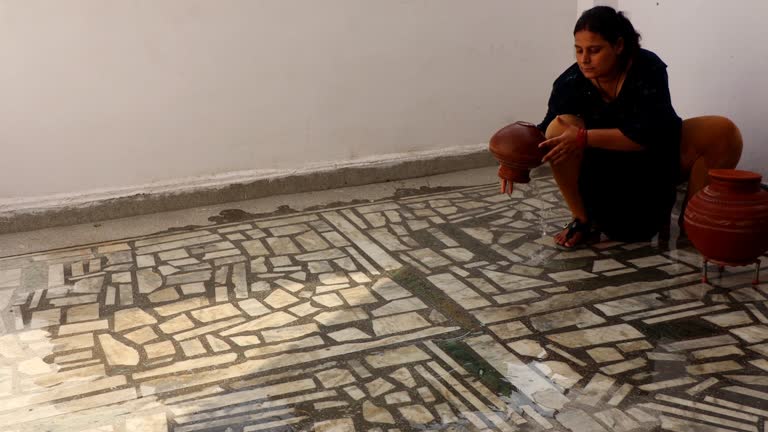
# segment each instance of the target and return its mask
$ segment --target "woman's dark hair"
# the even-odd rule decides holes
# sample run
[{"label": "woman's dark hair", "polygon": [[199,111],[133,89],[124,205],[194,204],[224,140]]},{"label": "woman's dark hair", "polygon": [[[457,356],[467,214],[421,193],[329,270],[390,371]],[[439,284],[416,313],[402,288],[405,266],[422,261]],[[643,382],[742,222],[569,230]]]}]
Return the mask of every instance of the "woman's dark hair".
[{"label": "woman's dark hair", "polygon": [[606,41],[612,44],[616,44],[620,37],[624,43],[624,48],[618,59],[620,66],[624,67],[629,61],[640,49],[640,35],[629,20],[623,14],[608,6],[597,6],[583,12],[577,21],[574,30],[574,34],[580,31],[585,30],[601,35]]}]

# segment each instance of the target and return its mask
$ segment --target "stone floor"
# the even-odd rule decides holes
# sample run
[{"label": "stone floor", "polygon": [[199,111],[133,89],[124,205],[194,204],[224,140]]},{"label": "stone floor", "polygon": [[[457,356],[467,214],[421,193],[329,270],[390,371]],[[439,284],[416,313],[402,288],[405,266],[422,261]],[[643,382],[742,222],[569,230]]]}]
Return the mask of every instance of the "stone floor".
[{"label": "stone floor", "polygon": [[714,269],[712,285],[700,283],[700,256],[684,241],[630,244],[605,241],[581,250],[559,251],[550,236],[569,219],[552,179],[544,175],[528,185],[517,185],[513,196],[500,195],[491,168],[424,181],[414,189],[392,184],[390,198],[364,200],[377,185],[345,192],[346,203],[331,203],[338,193],[315,194],[307,201],[329,199],[323,205],[303,206],[300,197],[282,197],[291,206],[271,215],[249,212],[247,203],[230,203],[227,211],[189,210],[211,216],[211,222],[156,232],[156,225],[128,221],[133,236],[115,239],[119,229],[103,234],[103,241],[83,245],[87,226],[0,237],[0,318],[0,428],[4,431],[177,431],[317,430],[322,431],[494,430],[599,432],[606,431],[768,431],[768,283],[753,285],[751,268]]}]

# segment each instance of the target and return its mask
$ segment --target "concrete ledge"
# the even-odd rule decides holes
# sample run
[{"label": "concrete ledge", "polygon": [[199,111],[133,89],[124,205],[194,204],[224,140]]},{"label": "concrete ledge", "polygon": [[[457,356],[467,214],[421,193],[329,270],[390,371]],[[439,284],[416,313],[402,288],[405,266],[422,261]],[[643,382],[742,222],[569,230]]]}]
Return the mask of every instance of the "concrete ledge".
[{"label": "concrete ledge", "polygon": [[202,178],[181,179],[176,181],[121,189],[0,201],[0,234],[85,223],[257,198],[273,195],[314,191],[421,177],[468,169],[490,166],[496,163],[487,149],[487,144],[449,148],[444,150],[383,155],[377,157],[322,165],[315,165],[293,170],[269,170],[240,172]]}]

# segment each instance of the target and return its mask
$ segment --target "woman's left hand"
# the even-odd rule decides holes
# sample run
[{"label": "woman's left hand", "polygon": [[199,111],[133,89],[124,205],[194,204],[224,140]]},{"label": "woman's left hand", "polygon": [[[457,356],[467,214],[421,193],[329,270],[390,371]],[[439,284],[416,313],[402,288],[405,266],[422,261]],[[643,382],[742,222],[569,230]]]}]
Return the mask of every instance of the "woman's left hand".
[{"label": "woman's left hand", "polygon": [[539,148],[550,149],[548,153],[543,157],[542,162],[550,162],[554,164],[558,164],[563,161],[575,157],[580,156],[583,152],[585,145],[585,140],[579,137],[579,128],[569,124],[564,121],[558,116],[554,121],[560,122],[565,128],[563,132],[560,136],[549,139],[539,144]]}]

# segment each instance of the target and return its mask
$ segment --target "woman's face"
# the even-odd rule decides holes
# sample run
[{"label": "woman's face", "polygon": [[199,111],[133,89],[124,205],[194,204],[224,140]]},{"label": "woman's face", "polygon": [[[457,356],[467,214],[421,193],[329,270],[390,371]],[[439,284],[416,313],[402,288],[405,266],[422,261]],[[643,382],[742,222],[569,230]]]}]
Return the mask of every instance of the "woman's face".
[{"label": "woman's face", "polygon": [[583,30],[574,34],[576,59],[579,67],[585,77],[589,79],[605,78],[614,76],[617,71],[617,62],[618,56],[623,49],[623,40],[620,38],[615,44],[611,44],[600,35],[587,30]]}]

